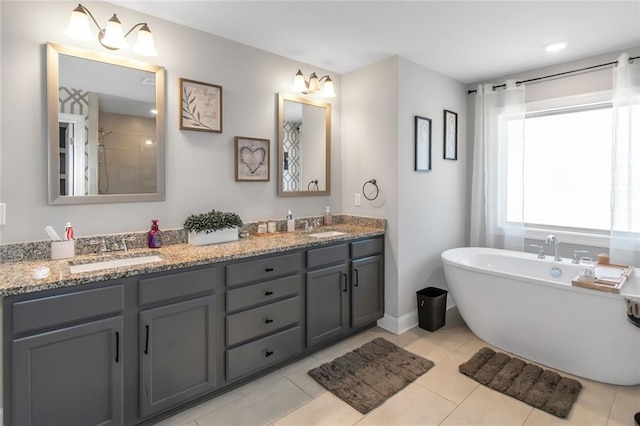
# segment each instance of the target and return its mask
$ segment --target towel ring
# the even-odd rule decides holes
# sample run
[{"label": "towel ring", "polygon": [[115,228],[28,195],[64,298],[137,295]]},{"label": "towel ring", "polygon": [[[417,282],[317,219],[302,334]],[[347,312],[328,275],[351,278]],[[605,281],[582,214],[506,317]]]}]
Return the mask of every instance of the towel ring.
[{"label": "towel ring", "polygon": [[319,189],[318,185],[318,181],[316,178],[315,180],[311,180],[308,184],[307,191],[308,191],[312,190],[310,189],[312,184],[315,185],[315,190],[318,191]]},{"label": "towel ring", "polygon": [[[362,191],[363,195],[367,200],[372,201],[376,199],[378,197],[379,193],[379,188],[377,184],[376,179],[372,179],[368,181],[367,181],[363,184]],[[375,195],[372,197],[367,196],[366,191],[365,193],[365,188],[367,184],[372,184],[375,188]]]}]

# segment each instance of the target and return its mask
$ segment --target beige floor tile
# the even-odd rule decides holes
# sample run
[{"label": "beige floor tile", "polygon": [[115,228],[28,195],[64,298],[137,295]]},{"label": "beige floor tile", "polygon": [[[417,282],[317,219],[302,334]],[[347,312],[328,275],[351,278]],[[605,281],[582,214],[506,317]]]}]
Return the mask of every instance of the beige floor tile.
[{"label": "beige floor tile", "polygon": [[616,387],[614,386],[572,375],[559,371],[558,373],[561,375],[572,378],[580,382],[583,386],[578,398],[578,402],[588,403],[596,406],[604,410],[608,413],[611,409],[616,395]]},{"label": "beige floor tile", "polygon": [[215,410],[229,403],[242,397],[242,394],[237,390],[219,396],[190,409],[184,411],[174,416],[157,423],[156,426],[181,426],[189,423],[189,426],[192,426],[190,422]]},{"label": "beige floor tile", "polygon": [[349,405],[332,394],[328,392],[324,394],[274,422],[274,426],[281,426],[324,425],[328,426],[343,425],[352,425],[364,417],[363,415]]},{"label": "beige floor tile", "polygon": [[461,403],[479,384],[475,381],[460,373],[458,369],[459,365],[467,360],[467,358],[455,353],[442,360],[429,371],[425,374],[416,380],[416,383],[429,389],[441,396],[457,404]]},{"label": "beige floor tile", "polygon": [[443,347],[449,351],[453,352],[462,347],[465,343],[469,342],[472,338],[476,338],[474,334],[465,326],[459,326],[461,327],[449,328],[444,328],[437,330],[427,337],[429,341]]},{"label": "beige floor tile", "polygon": [[324,362],[330,361],[352,350],[357,348],[374,339],[372,330],[367,330],[365,331],[315,353],[313,355],[316,359],[320,359]]},{"label": "beige floor tile", "polygon": [[247,395],[273,383],[296,371],[304,369],[309,369],[309,366],[315,364],[318,360],[314,357],[310,356],[292,364],[281,368],[267,375],[248,383],[245,385],[239,388],[239,390],[242,394]]},{"label": "beige floor tile", "polygon": [[428,336],[429,332],[416,327],[403,333],[399,335],[392,333],[378,327],[373,329],[373,334],[371,340],[377,337],[381,337],[387,340],[396,345],[404,348],[411,343],[419,339],[424,338]]},{"label": "beige floor tile", "polygon": [[615,387],[618,388],[607,424],[607,426],[614,426],[633,425],[634,423],[633,417],[636,412],[640,412],[640,386],[634,386],[630,387]]},{"label": "beige floor tile", "polygon": [[426,358],[434,362],[436,365],[445,358],[449,356],[451,352],[436,344],[431,342],[428,338],[424,338],[416,341],[406,346],[404,349]]},{"label": "beige floor tile", "polygon": [[501,350],[491,345],[474,335],[472,335],[469,340],[468,340],[455,351],[469,358],[479,351],[482,347],[489,347],[495,350]]},{"label": "beige floor tile", "polygon": [[437,425],[450,413],[455,409],[456,405],[425,388],[414,383],[412,383],[377,408],[368,413],[363,420],[357,423],[358,426],[386,425]]},{"label": "beige floor tile", "polygon": [[493,426],[504,425],[521,425],[531,413],[533,408],[515,399],[495,391],[489,389],[484,386],[479,386],[440,424],[457,426],[468,425],[489,425]]},{"label": "beige floor tile", "polygon": [[308,371],[322,364],[322,361],[318,360],[317,361],[303,369],[294,372],[285,377],[287,378],[311,397],[315,398],[327,392],[327,390],[314,379],[308,375]]},{"label": "beige floor tile", "polygon": [[198,426],[217,426],[226,425],[243,426],[266,425],[312,400],[309,396],[287,379],[281,379],[265,387],[258,392],[254,392],[196,419]]},{"label": "beige floor tile", "polygon": [[524,426],[552,426],[556,425],[559,426],[563,425],[570,426],[605,426],[607,421],[608,411],[588,403],[582,402],[578,400],[567,418],[565,419],[557,417],[535,408],[524,424]]}]

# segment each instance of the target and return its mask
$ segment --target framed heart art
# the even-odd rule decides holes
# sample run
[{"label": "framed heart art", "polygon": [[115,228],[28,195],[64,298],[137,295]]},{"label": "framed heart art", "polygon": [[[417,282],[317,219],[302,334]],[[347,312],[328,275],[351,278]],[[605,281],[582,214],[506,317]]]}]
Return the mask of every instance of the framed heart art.
[{"label": "framed heart art", "polygon": [[253,138],[236,136],[234,139],[235,149],[235,181],[270,181],[270,171],[269,167],[270,161],[270,139],[265,139]]}]

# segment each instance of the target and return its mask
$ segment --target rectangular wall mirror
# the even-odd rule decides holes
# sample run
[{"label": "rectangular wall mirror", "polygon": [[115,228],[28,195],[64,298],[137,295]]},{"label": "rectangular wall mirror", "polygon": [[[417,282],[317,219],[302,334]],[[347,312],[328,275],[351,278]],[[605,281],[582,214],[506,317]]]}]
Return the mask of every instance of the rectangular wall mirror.
[{"label": "rectangular wall mirror", "polygon": [[301,196],[325,196],[330,194],[330,170],[331,134],[331,104],[280,93],[278,97],[279,102],[278,113],[278,195],[282,197]]},{"label": "rectangular wall mirror", "polygon": [[47,107],[48,113],[49,205],[152,201],[165,200],[164,167],[164,122],[165,76],[163,67],[109,56],[47,42]]}]

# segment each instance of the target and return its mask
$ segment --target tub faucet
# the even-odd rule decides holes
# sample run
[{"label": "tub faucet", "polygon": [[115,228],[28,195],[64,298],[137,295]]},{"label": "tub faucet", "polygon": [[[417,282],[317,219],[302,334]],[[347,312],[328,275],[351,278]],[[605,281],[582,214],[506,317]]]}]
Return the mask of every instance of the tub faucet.
[{"label": "tub faucet", "polygon": [[554,246],[554,261],[562,261],[562,259],[560,255],[560,244],[558,238],[551,234],[546,237],[545,244],[550,245],[548,244],[553,244]]}]

